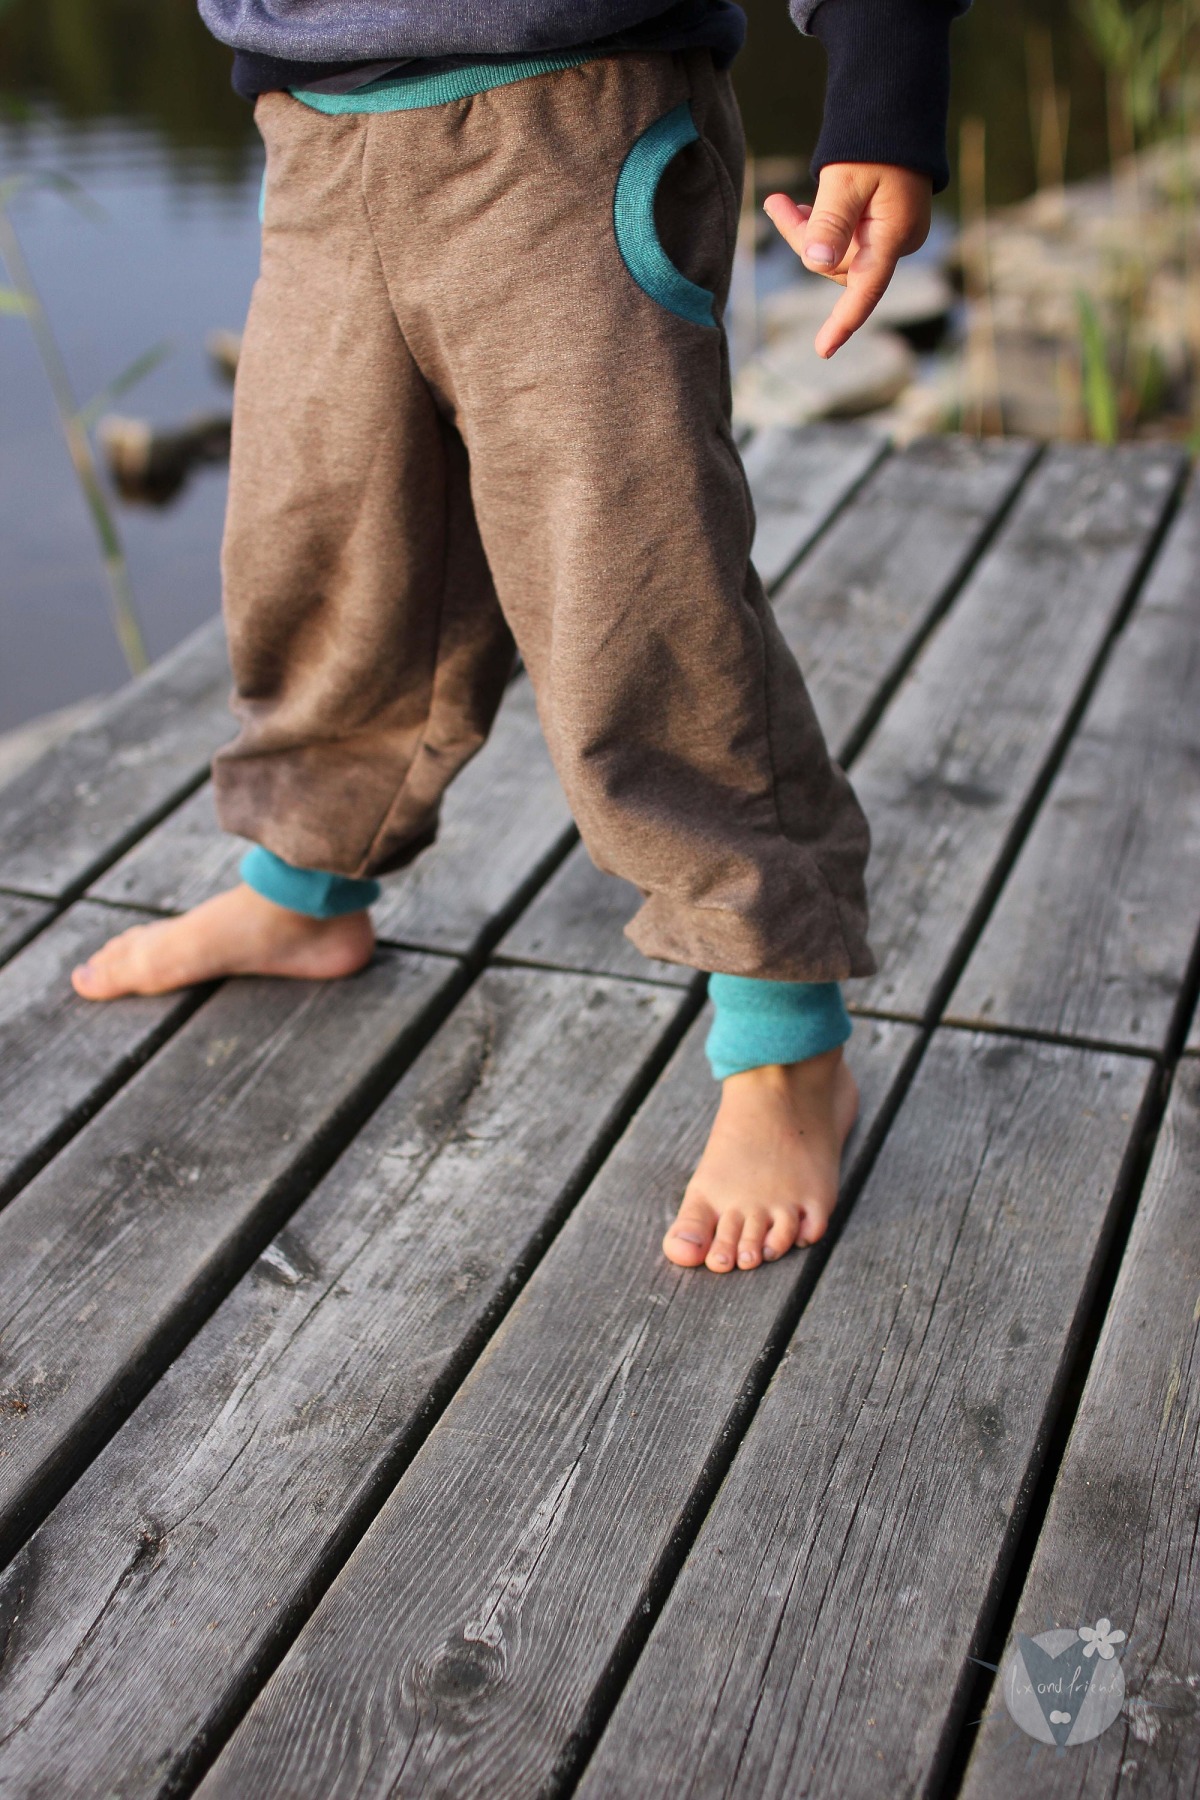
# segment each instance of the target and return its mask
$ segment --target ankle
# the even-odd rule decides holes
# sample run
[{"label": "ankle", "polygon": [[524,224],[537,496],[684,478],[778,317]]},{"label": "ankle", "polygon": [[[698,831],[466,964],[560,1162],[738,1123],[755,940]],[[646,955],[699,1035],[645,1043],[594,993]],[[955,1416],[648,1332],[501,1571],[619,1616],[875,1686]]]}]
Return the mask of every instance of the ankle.
[{"label": "ankle", "polygon": [[798,1083],[816,1085],[832,1084],[845,1060],[842,1046],[838,1046],[797,1063],[761,1065],[726,1077],[722,1085],[725,1092],[759,1092],[766,1094],[785,1096],[793,1090]]},{"label": "ankle", "polygon": [[246,910],[256,914],[267,924],[281,928],[288,927],[295,931],[307,931],[317,935],[328,932],[333,928],[359,928],[363,920],[370,924],[370,912],[366,909],[323,916],[290,908],[259,892],[255,887],[243,882],[233,892]]}]

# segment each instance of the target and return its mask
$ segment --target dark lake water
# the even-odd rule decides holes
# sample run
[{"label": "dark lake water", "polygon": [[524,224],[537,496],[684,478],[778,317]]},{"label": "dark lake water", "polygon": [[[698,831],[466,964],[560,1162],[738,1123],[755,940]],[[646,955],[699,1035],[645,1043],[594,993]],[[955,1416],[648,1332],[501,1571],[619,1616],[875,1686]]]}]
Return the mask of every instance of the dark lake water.
[{"label": "dark lake water", "polygon": [[[101,215],[87,218],[51,190],[24,192],[11,209],[81,402],[152,345],[169,338],[172,355],[115,409],[169,424],[221,406],[226,396],[207,366],[203,343],[210,329],[241,326],[257,262],[260,153],[249,112],[229,89],[229,55],[207,37],[189,0],[0,0],[0,181],[25,171],[64,173],[79,183]],[[45,381],[24,320],[0,313],[0,729],[120,684],[123,676],[91,528],[63,447]],[[1102,80],[1072,25],[1068,0],[981,0],[955,32],[955,110],[988,120],[989,196],[998,203],[1029,191],[1034,181],[1026,79],[1027,26],[1051,27],[1060,77],[1071,90],[1070,173],[1089,172],[1105,156]],[[162,510],[114,503],[149,649],[160,655],[216,608],[224,471],[200,471],[179,498]],[[793,31],[783,0],[749,0],[750,39],[735,73],[751,146],[758,155],[806,155],[816,135],[822,84],[822,54]]]}]

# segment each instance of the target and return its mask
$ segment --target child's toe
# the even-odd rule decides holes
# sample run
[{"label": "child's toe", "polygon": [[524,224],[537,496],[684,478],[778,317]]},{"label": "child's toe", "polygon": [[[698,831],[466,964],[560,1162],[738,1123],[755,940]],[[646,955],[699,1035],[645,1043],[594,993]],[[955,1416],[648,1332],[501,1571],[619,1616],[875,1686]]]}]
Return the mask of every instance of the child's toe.
[{"label": "child's toe", "polygon": [[714,1272],[726,1272],[734,1267],[743,1226],[743,1214],[736,1209],[721,1213],[712,1245],[705,1259],[706,1266]]},{"label": "child's toe", "polygon": [[790,1205],[773,1208],[770,1226],[763,1245],[763,1259],[771,1262],[782,1256],[796,1244],[799,1233],[800,1219],[798,1210]]},{"label": "child's toe", "polygon": [[702,1263],[712,1243],[717,1223],[716,1209],[703,1199],[687,1197],[684,1201],[674,1221],[663,1240],[663,1250],[668,1259],[680,1266],[693,1267]]},{"label": "child's toe", "polygon": [[103,1000],[115,997],[126,989],[122,978],[128,973],[124,966],[129,960],[130,946],[124,941],[128,933],[111,940],[72,972],[71,979],[76,992],[86,999]]},{"label": "child's toe", "polygon": [[823,1200],[810,1200],[805,1203],[800,1221],[797,1241],[803,1248],[814,1244],[824,1236],[835,1204],[835,1198],[827,1201]]},{"label": "child's toe", "polygon": [[739,1268],[750,1269],[758,1267],[764,1259],[764,1244],[770,1224],[770,1215],[764,1210],[758,1210],[747,1214],[744,1220],[738,1248],[737,1260]]}]

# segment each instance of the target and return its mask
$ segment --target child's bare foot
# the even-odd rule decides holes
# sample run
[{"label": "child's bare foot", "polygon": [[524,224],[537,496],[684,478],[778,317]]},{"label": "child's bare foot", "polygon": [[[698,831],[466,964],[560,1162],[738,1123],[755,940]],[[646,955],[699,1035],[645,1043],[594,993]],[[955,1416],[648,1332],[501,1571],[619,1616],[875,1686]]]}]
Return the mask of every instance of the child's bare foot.
[{"label": "child's bare foot", "polygon": [[356,972],[371,959],[375,933],[367,911],[319,920],[278,906],[243,883],[176,918],[138,926],[111,939],[84,964],[74,970],[71,979],[76,992],[90,1000],[107,1000],[129,994],[158,994],[222,977],[254,974],[310,979],[336,979]]},{"label": "child's bare foot", "polygon": [[823,1235],[837,1200],[841,1151],[857,1116],[858,1088],[839,1048],[804,1062],[753,1069],[727,1078],[710,1138],[662,1248],[669,1260],[686,1268],[704,1263],[714,1272],[753,1268],[782,1255],[795,1244],[810,1245]]}]

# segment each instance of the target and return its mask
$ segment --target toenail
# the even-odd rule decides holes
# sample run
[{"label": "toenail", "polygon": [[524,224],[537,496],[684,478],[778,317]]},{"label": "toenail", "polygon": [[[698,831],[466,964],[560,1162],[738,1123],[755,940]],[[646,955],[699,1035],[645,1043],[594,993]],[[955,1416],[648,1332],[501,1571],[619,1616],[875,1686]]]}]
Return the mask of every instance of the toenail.
[{"label": "toenail", "polygon": [[762,1253],[764,1261],[771,1261],[777,1259],[779,1252],[776,1248],[769,1246],[765,1246]]},{"label": "toenail", "polygon": [[700,1235],[686,1231],[674,1229],[668,1234],[676,1240],[698,1246],[702,1245],[705,1240]]},{"label": "toenail", "polygon": [[89,976],[92,972],[92,964],[90,960],[80,965],[77,965],[73,972],[74,974],[82,976]]},{"label": "toenail", "polygon": [[730,1260],[729,1256],[723,1252],[718,1252],[713,1255],[713,1261],[716,1266],[725,1267],[729,1266]]}]

